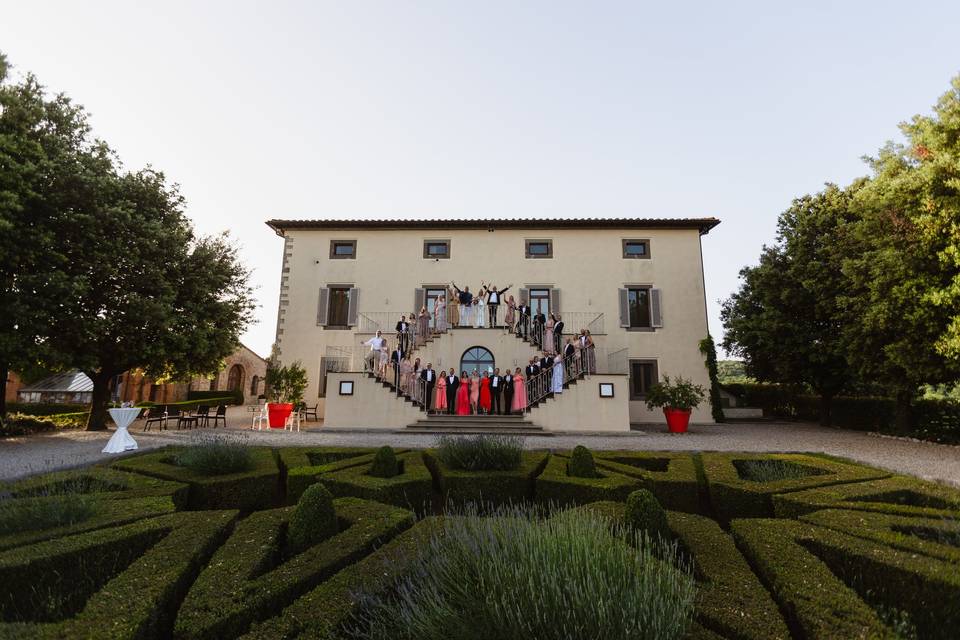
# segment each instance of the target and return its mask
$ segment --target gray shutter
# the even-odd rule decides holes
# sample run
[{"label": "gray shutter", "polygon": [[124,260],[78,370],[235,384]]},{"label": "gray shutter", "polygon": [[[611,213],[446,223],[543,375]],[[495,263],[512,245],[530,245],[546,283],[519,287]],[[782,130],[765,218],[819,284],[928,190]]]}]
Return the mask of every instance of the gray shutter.
[{"label": "gray shutter", "polygon": [[662,316],[661,289],[652,288],[650,291],[651,319],[651,323],[652,327],[657,328],[663,327]]},{"label": "gray shutter", "polygon": [[328,320],[329,298],[329,289],[325,288],[321,288],[319,294],[319,298],[317,318],[317,326],[325,326]]},{"label": "gray shutter", "polygon": [[358,321],[358,308],[359,288],[352,288],[348,290],[348,303],[347,326],[356,326]]},{"label": "gray shutter", "polygon": [[320,375],[318,393],[318,397],[325,397],[326,395],[327,376],[328,368],[328,359],[325,357],[320,357]]},{"label": "gray shutter", "polygon": [[520,299],[518,303],[521,301],[527,304],[530,304],[529,289],[525,288],[520,288],[519,293]]},{"label": "gray shutter", "polygon": [[560,312],[560,290],[556,288],[552,288],[550,291],[550,307],[552,313],[557,314]]},{"label": "gray shutter", "polygon": [[[415,314],[419,314],[421,308],[425,306],[426,296],[426,292],[425,288],[415,288],[415,304],[413,310]],[[416,315],[411,320],[412,322],[416,322]]]},{"label": "gray shutter", "polygon": [[619,326],[624,327],[629,327],[630,324],[629,319],[629,293],[628,289],[622,288],[618,290],[619,304]]}]

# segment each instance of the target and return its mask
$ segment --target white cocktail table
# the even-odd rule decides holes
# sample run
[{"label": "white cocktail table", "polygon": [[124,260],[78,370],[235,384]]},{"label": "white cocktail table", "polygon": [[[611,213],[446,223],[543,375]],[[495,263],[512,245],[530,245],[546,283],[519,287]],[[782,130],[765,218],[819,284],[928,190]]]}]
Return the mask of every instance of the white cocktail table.
[{"label": "white cocktail table", "polygon": [[128,431],[128,427],[137,417],[141,411],[141,408],[132,407],[130,408],[112,408],[108,410],[117,427],[116,431],[102,451],[102,453],[121,453],[126,451],[135,450],[139,447]]}]

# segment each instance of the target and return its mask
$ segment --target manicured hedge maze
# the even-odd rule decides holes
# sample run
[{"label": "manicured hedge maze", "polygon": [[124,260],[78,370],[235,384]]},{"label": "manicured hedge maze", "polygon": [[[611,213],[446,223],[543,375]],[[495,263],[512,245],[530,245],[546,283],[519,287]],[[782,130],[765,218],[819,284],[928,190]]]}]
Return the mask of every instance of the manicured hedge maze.
[{"label": "manicured hedge maze", "polygon": [[[483,499],[500,505],[529,501],[550,507],[571,506],[626,523],[626,498],[637,489],[649,489],[667,509],[669,535],[683,557],[692,562],[699,594],[687,640],[843,639],[854,638],[955,638],[960,618],[960,490],[818,455],[632,452],[594,452],[595,478],[569,475],[569,452],[524,452],[519,468],[511,471],[466,471],[447,468],[433,451],[396,451],[396,476],[372,476],[373,449],[254,449],[252,470],[217,476],[199,474],[173,464],[176,448],[121,459],[111,465],[34,477],[4,487],[0,508],[40,509],[69,489],[93,502],[95,510],[78,521],[0,535],[0,638],[339,638],[355,620],[363,594],[384,593],[408,571],[417,554],[442,528],[442,507]],[[334,495],[328,537],[302,550],[286,542],[289,523],[304,492],[325,494],[319,485]]]}]

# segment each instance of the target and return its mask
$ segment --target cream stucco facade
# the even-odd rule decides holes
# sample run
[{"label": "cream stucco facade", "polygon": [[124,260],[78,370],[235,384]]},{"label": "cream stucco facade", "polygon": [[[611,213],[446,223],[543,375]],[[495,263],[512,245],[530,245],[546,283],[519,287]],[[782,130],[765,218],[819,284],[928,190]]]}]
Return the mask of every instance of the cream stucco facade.
[{"label": "cream stucco facade", "polygon": [[[337,391],[322,398],[322,360],[335,352],[361,354],[361,344],[379,326],[393,347],[394,323],[422,300],[419,290],[451,284],[478,290],[482,281],[506,288],[519,301],[522,290],[545,289],[554,291],[550,309],[563,316],[567,336],[591,325],[602,374],[631,374],[630,362],[653,363],[656,377],[681,375],[707,387],[710,383],[698,343],[708,332],[700,238],[717,223],[716,219],[673,220],[481,221],[394,222],[274,221],[267,223],[285,240],[277,336],[278,355],[283,364],[299,360],[309,372],[308,405],[319,399],[322,411]],[[534,350],[502,329],[455,329],[421,348],[416,355],[440,368],[459,367],[460,356],[472,346],[483,346],[494,355],[497,367],[523,367]],[[630,313],[625,319],[622,290],[632,289],[655,290],[660,307],[652,326],[631,327]],[[624,414],[630,422],[661,422],[663,415],[648,411],[641,398],[636,397],[631,376],[619,385],[616,401],[624,410],[596,409],[616,416],[618,430]],[[348,327],[326,327],[317,312],[329,313],[329,306],[321,308],[321,291],[334,286],[353,289]],[[449,257],[425,257],[425,241],[448,242]],[[549,241],[550,257],[528,257],[527,241]],[[647,242],[643,257],[624,257],[626,240]],[[354,245],[351,257],[334,258],[333,241]],[[693,422],[711,422],[709,406],[703,403],[692,415]],[[556,410],[540,411],[543,421],[557,424]],[[581,385],[595,394],[594,385]],[[647,306],[655,294],[648,290]],[[385,421],[399,424],[405,417]]]}]

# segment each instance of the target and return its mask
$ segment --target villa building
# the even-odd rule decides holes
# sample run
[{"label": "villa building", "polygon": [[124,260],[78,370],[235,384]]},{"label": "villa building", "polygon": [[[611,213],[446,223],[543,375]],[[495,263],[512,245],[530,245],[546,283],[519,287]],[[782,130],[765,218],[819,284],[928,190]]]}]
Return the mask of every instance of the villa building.
[{"label": "villa building", "polygon": [[[708,388],[710,380],[698,344],[708,334],[701,238],[720,222],[714,218],[684,219],[636,219],[484,220],[271,220],[267,223],[284,241],[276,346],[283,365],[298,361],[307,369],[309,384],[305,398],[307,405],[318,403],[325,427],[403,428],[425,423],[426,413],[363,373],[364,343],[381,330],[391,349],[396,345],[395,323],[426,307],[432,316],[439,299],[449,301],[454,286],[476,293],[483,283],[507,290],[498,309],[498,324],[502,325],[508,297],[530,304],[533,314],[558,315],[564,323],[563,341],[588,329],[595,345],[592,366],[562,392],[538,402],[524,417],[524,423],[550,431],[625,431],[635,422],[661,422],[663,415],[645,408],[645,391],[664,376],[682,376]],[[436,370],[463,370],[524,367],[538,350],[511,329],[451,327],[415,349],[413,355]],[[693,422],[712,422],[708,404],[701,405],[692,415]]]}]

